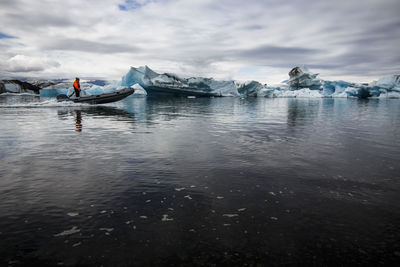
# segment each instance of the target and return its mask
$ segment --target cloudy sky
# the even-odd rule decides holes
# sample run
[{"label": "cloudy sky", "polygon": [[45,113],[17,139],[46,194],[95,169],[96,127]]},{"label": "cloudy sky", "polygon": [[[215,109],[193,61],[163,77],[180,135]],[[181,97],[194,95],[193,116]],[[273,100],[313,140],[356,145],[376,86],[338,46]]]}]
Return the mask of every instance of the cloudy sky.
[{"label": "cloudy sky", "polygon": [[400,0],[240,0],[38,0],[0,0],[0,77],[41,77],[45,78],[100,77],[108,79],[120,79],[131,67],[146,65],[158,72],[171,72],[186,76],[203,76],[221,79],[254,80],[269,83],[276,83],[286,79],[291,68],[298,65],[305,65],[325,79],[345,79],[351,81],[371,81],[385,75],[400,74]]}]

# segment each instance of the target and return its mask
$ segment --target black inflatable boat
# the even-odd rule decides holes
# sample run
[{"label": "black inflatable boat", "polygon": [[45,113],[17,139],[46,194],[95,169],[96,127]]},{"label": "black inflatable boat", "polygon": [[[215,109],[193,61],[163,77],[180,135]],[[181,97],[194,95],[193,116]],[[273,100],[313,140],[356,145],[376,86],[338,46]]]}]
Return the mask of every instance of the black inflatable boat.
[{"label": "black inflatable boat", "polygon": [[57,95],[57,101],[60,102],[71,101],[77,103],[78,103],[101,104],[115,102],[121,100],[130,95],[134,93],[135,89],[127,87],[113,92],[100,94],[90,95],[86,95],[78,97],[68,97],[67,95],[63,94]]}]

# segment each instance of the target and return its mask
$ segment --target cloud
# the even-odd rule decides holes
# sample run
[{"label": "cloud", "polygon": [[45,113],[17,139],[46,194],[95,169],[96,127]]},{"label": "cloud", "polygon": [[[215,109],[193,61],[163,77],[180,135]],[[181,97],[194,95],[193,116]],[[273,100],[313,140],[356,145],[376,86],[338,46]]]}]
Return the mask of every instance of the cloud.
[{"label": "cloud", "polygon": [[8,60],[8,71],[13,72],[32,72],[43,71],[50,68],[56,68],[61,66],[62,65],[58,62],[50,59],[42,58],[38,58],[21,55],[16,55]]},{"label": "cloud", "polygon": [[112,53],[116,53],[131,52],[129,53],[137,52],[139,49],[133,45],[120,43],[104,43],[91,41],[75,38],[59,38],[46,42],[42,47],[43,49],[54,50],[77,51],[83,52],[98,53],[100,54],[105,53],[109,54]]},{"label": "cloud", "polygon": [[[53,1],[5,0],[0,3],[0,23],[3,27],[0,32],[17,38],[0,38],[0,46],[3,50],[0,59],[4,62],[12,55],[23,55],[38,59],[47,58],[60,63],[59,68],[48,68],[36,63],[36,69],[41,69],[48,74],[63,75],[73,72],[119,79],[130,66],[148,65],[158,71],[173,72],[188,76],[200,74],[206,76],[237,78],[236,74],[240,73],[240,78],[266,77],[260,82],[280,81],[286,79],[288,71],[296,65],[308,65],[313,72],[319,72],[326,78],[333,79],[347,77],[371,80],[383,75],[399,72],[400,38],[400,18],[398,14],[400,4],[399,0],[339,0],[335,1],[298,0],[294,1],[264,0],[222,0],[218,1],[206,0],[125,0]],[[240,72],[242,68],[253,71]],[[15,71],[23,69],[21,64]]]}]

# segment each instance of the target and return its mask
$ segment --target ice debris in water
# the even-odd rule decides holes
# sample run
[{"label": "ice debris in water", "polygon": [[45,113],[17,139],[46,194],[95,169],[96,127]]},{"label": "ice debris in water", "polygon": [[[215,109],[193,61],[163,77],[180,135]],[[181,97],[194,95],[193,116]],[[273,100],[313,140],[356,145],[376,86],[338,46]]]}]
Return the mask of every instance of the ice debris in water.
[{"label": "ice debris in water", "polygon": [[173,221],[173,218],[168,218],[168,214],[164,214],[161,220],[162,221]]},{"label": "ice debris in water", "polygon": [[79,215],[79,213],[75,212],[70,212],[66,214],[69,216],[74,217]]},{"label": "ice debris in water", "polygon": [[112,232],[114,229],[115,228],[99,228],[100,231]]},{"label": "ice debris in water", "polygon": [[73,226],[70,230],[66,230],[60,233],[54,235],[55,237],[62,236],[70,235],[80,232],[80,228],[79,230],[76,226]]},{"label": "ice debris in water", "polygon": [[189,195],[187,195],[183,197],[186,198],[190,200],[193,198]]},{"label": "ice debris in water", "polygon": [[180,191],[184,190],[186,188],[175,188],[175,190],[179,192]]},{"label": "ice debris in water", "polygon": [[240,216],[237,214],[223,214],[223,217],[227,217],[230,218]]}]

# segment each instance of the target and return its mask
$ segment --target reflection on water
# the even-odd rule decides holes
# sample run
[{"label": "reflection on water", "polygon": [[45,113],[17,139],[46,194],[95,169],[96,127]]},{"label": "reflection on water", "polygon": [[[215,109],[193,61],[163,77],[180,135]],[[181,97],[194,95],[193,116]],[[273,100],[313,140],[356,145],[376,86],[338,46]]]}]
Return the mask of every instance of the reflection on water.
[{"label": "reflection on water", "polygon": [[16,100],[0,100],[0,265],[128,266],[135,265],[175,266],[180,265],[227,265],[231,266],[262,265],[336,266],[341,265],[387,265],[396,263],[399,258],[400,219],[398,165],[400,142],[400,101],[365,101],[342,99],[294,99],[180,98],[162,99],[128,98],[115,104],[98,106],[82,105],[68,106],[34,100],[34,105]]},{"label": "reflection on water", "polygon": [[82,120],[81,111],[79,110],[77,111],[76,112],[76,130],[74,131],[78,132],[81,132],[82,130]]}]

